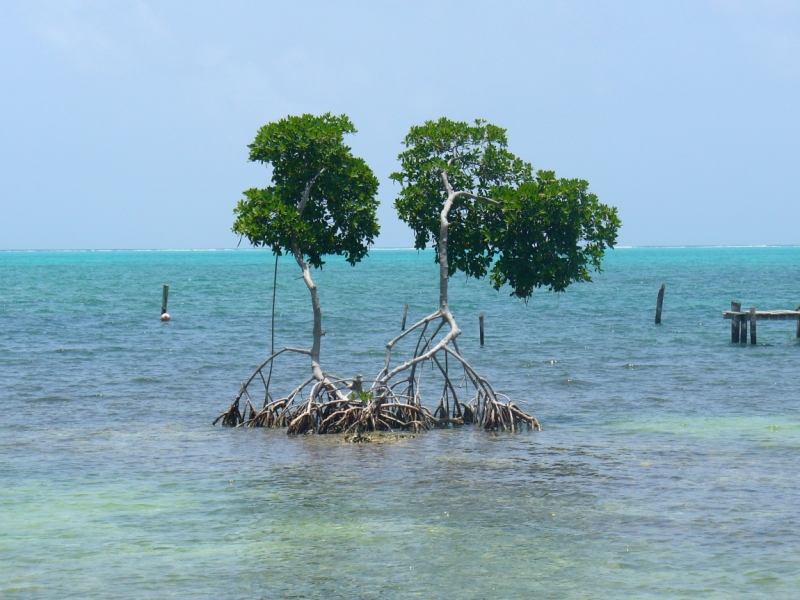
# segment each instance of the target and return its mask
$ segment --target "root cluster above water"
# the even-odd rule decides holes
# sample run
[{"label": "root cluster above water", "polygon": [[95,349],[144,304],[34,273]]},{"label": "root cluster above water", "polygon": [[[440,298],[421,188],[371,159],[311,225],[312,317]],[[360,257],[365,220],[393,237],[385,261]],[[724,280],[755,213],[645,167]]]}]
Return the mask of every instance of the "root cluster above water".
[{"label": "root cluster above water", "polygon": [[[450,315],[437,311],[411,327],[387,344],[387,353],[384,367],[375,379],[365,380],[361,375],[351,378],[340,378],[322,371],[308,378],[284,396],[275,398],[270,389],[270,380],[263,375],[277,357],[285,353],[311,354],[306,350],[288,347],[278,351],[261,364],[241,387],[230,407],[215,420],[225,426],[286,428],[289,435],[306,433],[358,435],[367,432],[421,431],[436,428],[466,425],[476,425],[488,430],[514,431],[524,428],[540,429],[538,421],[505,396],[496,392],[488,381],[477,373],[461,356],[455,338],[460,333]],[[423,404],[419,385],[426,366],[438,375],[442,386],[434,411]],[[412,359],[391,368],[392,353],[396,344],[415,331],[419,333]],[[450,324],[450,332],[440,338],[436,338],[445,324]],[[439,323],[428,336],[430,324]]]}]

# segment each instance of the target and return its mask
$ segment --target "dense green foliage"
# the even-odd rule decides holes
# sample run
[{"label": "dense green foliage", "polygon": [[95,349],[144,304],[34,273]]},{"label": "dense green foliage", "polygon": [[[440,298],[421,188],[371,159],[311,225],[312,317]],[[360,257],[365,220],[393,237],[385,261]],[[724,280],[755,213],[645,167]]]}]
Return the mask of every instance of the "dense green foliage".
[{"label": "dense green foliage", "polygon": [[[270,247],[275,253],[291,252],[294,244],[313,267],[322,267],[324,255],[342,255],[352,264],[362,260],[380,230],[376,217],[378,180],[363,160],[352,155],[350,148],[344,144],[343,136],[357,132],[348,116],[306,115],[293,116],[262,126],[250,148],[249,159],[272,166],[272,185],[263,189],[254,188],[247,190],[235,209],[234,232],[247,238],[253,245]],[[310,191],[307,204],[301,207],[302,197],[310,184]]]},{"label": "dense green foliage", "polygon": [[412,128],[403,142],[407,149],[399,155],[401,170],[390,176],[403,186],[394,205],[399,215],[415,232],[415,248],[422,249],[431,244],[438,251],[440,215],[448,195],[442,176],[445,171],[453,191],[491,198],[495,203],[462,195],[455,198],[448,216],[449,224],[447,250],[450,276],[459,271],[478,278],[488,275],[496,290],[508,283],[514,296],[527,300],[538,286],[561,292],[572,282],[591,280],[590,269],[599,270],[605,249],[614,245],[620,222],[615,208],[600,203],[596,195],[588,191],[588,182],[575,179],[557,179],[552,171],[534,172],[531,166],[508,151],[505,130],[480,120],[471,125],[442,118]]}]

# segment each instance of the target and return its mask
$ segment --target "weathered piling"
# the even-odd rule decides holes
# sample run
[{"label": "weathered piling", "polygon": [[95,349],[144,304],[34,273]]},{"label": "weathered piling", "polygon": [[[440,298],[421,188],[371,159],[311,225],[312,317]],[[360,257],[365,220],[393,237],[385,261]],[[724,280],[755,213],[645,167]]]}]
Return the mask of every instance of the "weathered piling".
[{"label": "weathered piling", "polygon": [[[798,319],[796,329],[796,338],[800,338],[800,319]],[[796,309],[796,311],[800,311],[800,307],[799,305]]]},{"label": "weathered piling", "polygon": [[747,344],[747,337],[748,317],[744,314],[740,319],[740,327],[739,331],[740,335],[739,344]]},{"label": "weathered piling", "polygon": [[480,341],[480,347],[484,346],[484,315],[482,312],[479,316]]},{"label": "weathered piling", "polygon": [[[731,343],[739,343],[739,317],[734,317],[731,321]],[[741,302],[731,302],[731,312],[741,312]]]},{"label": "weathered piling", "polygon": [[401,331],[405,331],[406,326],[406,322],[408,310],[408,303],[405,303],[403,313],[401,328]]},{"label": "weathered piling", "polygon": [[665,289],[665,284],[662,284],[659,290],[657,298],[657,304],[655,316],[655,324],[660,326],[661,322],[662,309]]},{"label": "weathered piling", "polygon": [[169,287],[168,283],[163,285],[162,301],[161,314],[165,314],[167,311],[168,299],[169,291]]},{"label": "weathered piling", "polygon": [[170,321],[170,316],[167,311],[169,288],[169,284],[164,284],[163,289],[162,296],[161,321],[166,322]]},{"label": "weathered piling", "polygon": [[[792,320],[800,323],[800,307],[794,310],[781,310],[759,311],[755,307],[751,307],[746,311],[742,312],[740,303],[731,303],[732,310],[723,312],[723,319],[731,319],[732,323],[731,336],[732,343],[736,343],[747,344],[747,327],[749,322],[750,328],[750,341],[751,345],[757,344],[757,320],[777,321]],[[798,325],[796,331],[800,330],[800,325]]]}]

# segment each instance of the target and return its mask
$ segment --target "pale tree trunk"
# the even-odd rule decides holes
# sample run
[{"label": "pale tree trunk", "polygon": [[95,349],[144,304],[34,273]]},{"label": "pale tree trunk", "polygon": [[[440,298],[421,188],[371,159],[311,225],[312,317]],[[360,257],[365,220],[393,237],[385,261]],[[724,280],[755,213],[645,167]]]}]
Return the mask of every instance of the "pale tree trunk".
[{"label": "pale tree trunk", "polygon": [[440,214],[440,232],[438,248],[439,252],[440,274],[440,310],[445,314],[449,315],[448,302],[448,288],[449,274],[447,252],[447,247],[449,224],[448,215],[456,198],[461,197],[466,197],[478,201],[494,205],[499,207],[500,202],[489,198],[462,191],[454,191],[450,183],[446,171],[443,171],[441,175],[447,193],[447,197]]},{"label": "pale tree trunk", "polygon": [[446,342],[443,346],[452,341],[459,355],[456,338],[462,333],[449,309],[448,298],[449,270],[447,248],[449,225],[449,213],[455,200],[460,194],[454,191],[448,179],[446,171],[442,171],[442,177],[447,193],[447,197],[440,214],[440,232],[438,248],[439,254],[440,279],[439,312],[450,328],[450,332],[445,338]]},{"label": "pale tree trunk", "polygon": [[310,356],[311,358],[312,376],[319,381],[323,381],[324,375],[320,366],[320,357],[322,330],[322,314],[317,287],[311,277],[309,264],[303,259],[302,253],[297,249],[296,244],[293,244],[293,252],[295,259],[302,271],[302,276],[306,285],[310,292],[314,318],[313,331],[313,339]]},{"label": "pale tree trunk", "polygon": [[449,225],[448,215],[454,199],[454,196],[445,173],[443,177],[448,190],[448,196],[446,201],[440,214],[440,233],[438,245],[440,272],[440,286],[439,305],[443,315],[448,312],[448,293],[449,271],[447,252],[447,245]]},{"label": "pale tree trunk", "polygon": [[[411,327],[395,338],[387,344],[387,355],[384,369],[380,373],[373,388],[384,385],[399,373],[433,357],[442,350],[447,351],[448,343],[453,342],[458,360],[464,364],[466,369],[471,370],[460,355],[455,339],[462,333],[448,307],[448,293],[449,273],[447,253],[447,245],[449,225],[448,215],[456,198],[462,196],[496,205],[500,205],[497,201],[463,191],[454,191],[447,176],[447,172],[443,171],[441,176],[447,192],[447,196],[440,215],[440,233],[438,245],[440,273],[440,283],[439,310]],[[396,343],[414,330],[421,326],[427,327],[427,323],[439,317],[450,326],[450,331],[434,346],[418,354],[414,358],[391,370],[389,368],[392,349]]]},{"label": "pale tree trunk", "polygon": [[[310,292],[314,319],[313,330],[313,338],[311,352],[311,364],[313,377],[321,382],[325,379],[320,363],[321,340],[322,334],[322,315],[317,288],[310,274],[310,267],[303,257],[302,252],[297,248],[296,240],[292,239],[292,251],[297,263],[301,268],[303,280]],[[307,183],[297,210],[298,216],[302,214],[310,198],[311,189],[318,178],[327,169],[323,168]]]}]

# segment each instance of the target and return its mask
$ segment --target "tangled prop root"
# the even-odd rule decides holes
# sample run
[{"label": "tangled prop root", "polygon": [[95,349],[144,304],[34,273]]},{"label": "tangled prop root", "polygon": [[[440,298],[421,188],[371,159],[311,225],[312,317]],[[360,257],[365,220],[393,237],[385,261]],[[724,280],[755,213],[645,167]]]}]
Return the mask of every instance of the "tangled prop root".
[{"label": "tangled prop root", "polygon": [[[375,380],[365,380],[359,375],[351,379],[340,379],[324,373],[322,378],[310,377],[284,397],[273,398],[269,389],[269,382],[261,373],[276,357],[285,352],[308,354],[306,350],[286,347],[265,360],[241,387],[230,407],[213,422],[221,421],[223,426],[287,428],[288,434],[319,433],[356,434],[379,431],[392,432],[397,430],[418,432],[424,430],[473,424],[487,430],[516,431],[526,427],[536,430],[541,428],[537,420],[523,411],[506,396],[496,393],[489,382],[478,374],[461,356],[454,335],[448,334],[434,344],[434,339],[448,320],[439,312],[430,315],[387,344],[386,364]],[[432,413],[422,402],[419,389],[426,364],[442,377],[443,386],[436,409]],[[421,328],[412,360],[390,370],[391,352],[396,343],[413,331]],[[264,388],[263,406],[258,410],[251,397],[252,383],[260,378]],[[451,364],[454,360],[461,380],[455,383],[451,376]],[[429,338],[425,336],[429,323],[442,320]],[[472,396],[466,403],[459,400],[459,395]]]},{"label": "tangled prop root", "polygon": [[[288,351],[308,354],[304,350],[285,348],[265,360],[241,387],[228,410],[217,417],[213,423],[231,427],[257,427],[286,428],[288,434],[319,433],[333,433],[354,434],[376,431],[392,432],[398,430],[418,432],[429,428],[439,423],[424,406],[412,403],[387,388],[379,395],[364,391],[364,380],[360,375],[352,379],[341,379],[325,374],[321,381],[311,376],[285,397],[274,399],[269,391],[269,382],[262,373],[278,355]],[[262,408],[257,409],[251,397],[252,385],[259,378],[263,385],[264,400]]]},{"label": "tangled prop root", "polygon": [[[524,412],[506,396],[496,393],[490,383],[476,372],[461,355],[455,338],[461,333],[449,311],[440,310],[426,317],[405,331],[387,344],[387,353],[384,367],[378,377],[375,385],[379,389],[392,389],[396,386],[405,384],[403,395],[416,405],[421,405],[419,390],[424,366],[429,364],[438,371],[444,382],[438,405],[431,417],[433,425],[439,427],[466,424],[476,424],[487,430],[515,431],[527,426],[535,430],[541,429],[537,420]],[[412,360],[390,370],[393,347],[403,338],[416,329],[420,329]],[[456,385],[451,376],[450,363],[455,360],[461,381]],[[436,341],[437,336],[446,324],[450,326],[450,332]],[[473,396],[466,402],[461,402],[458,397],[459,392]],[[439,320],[438,324],[430,336],[425,337],[429,326]]]}]

